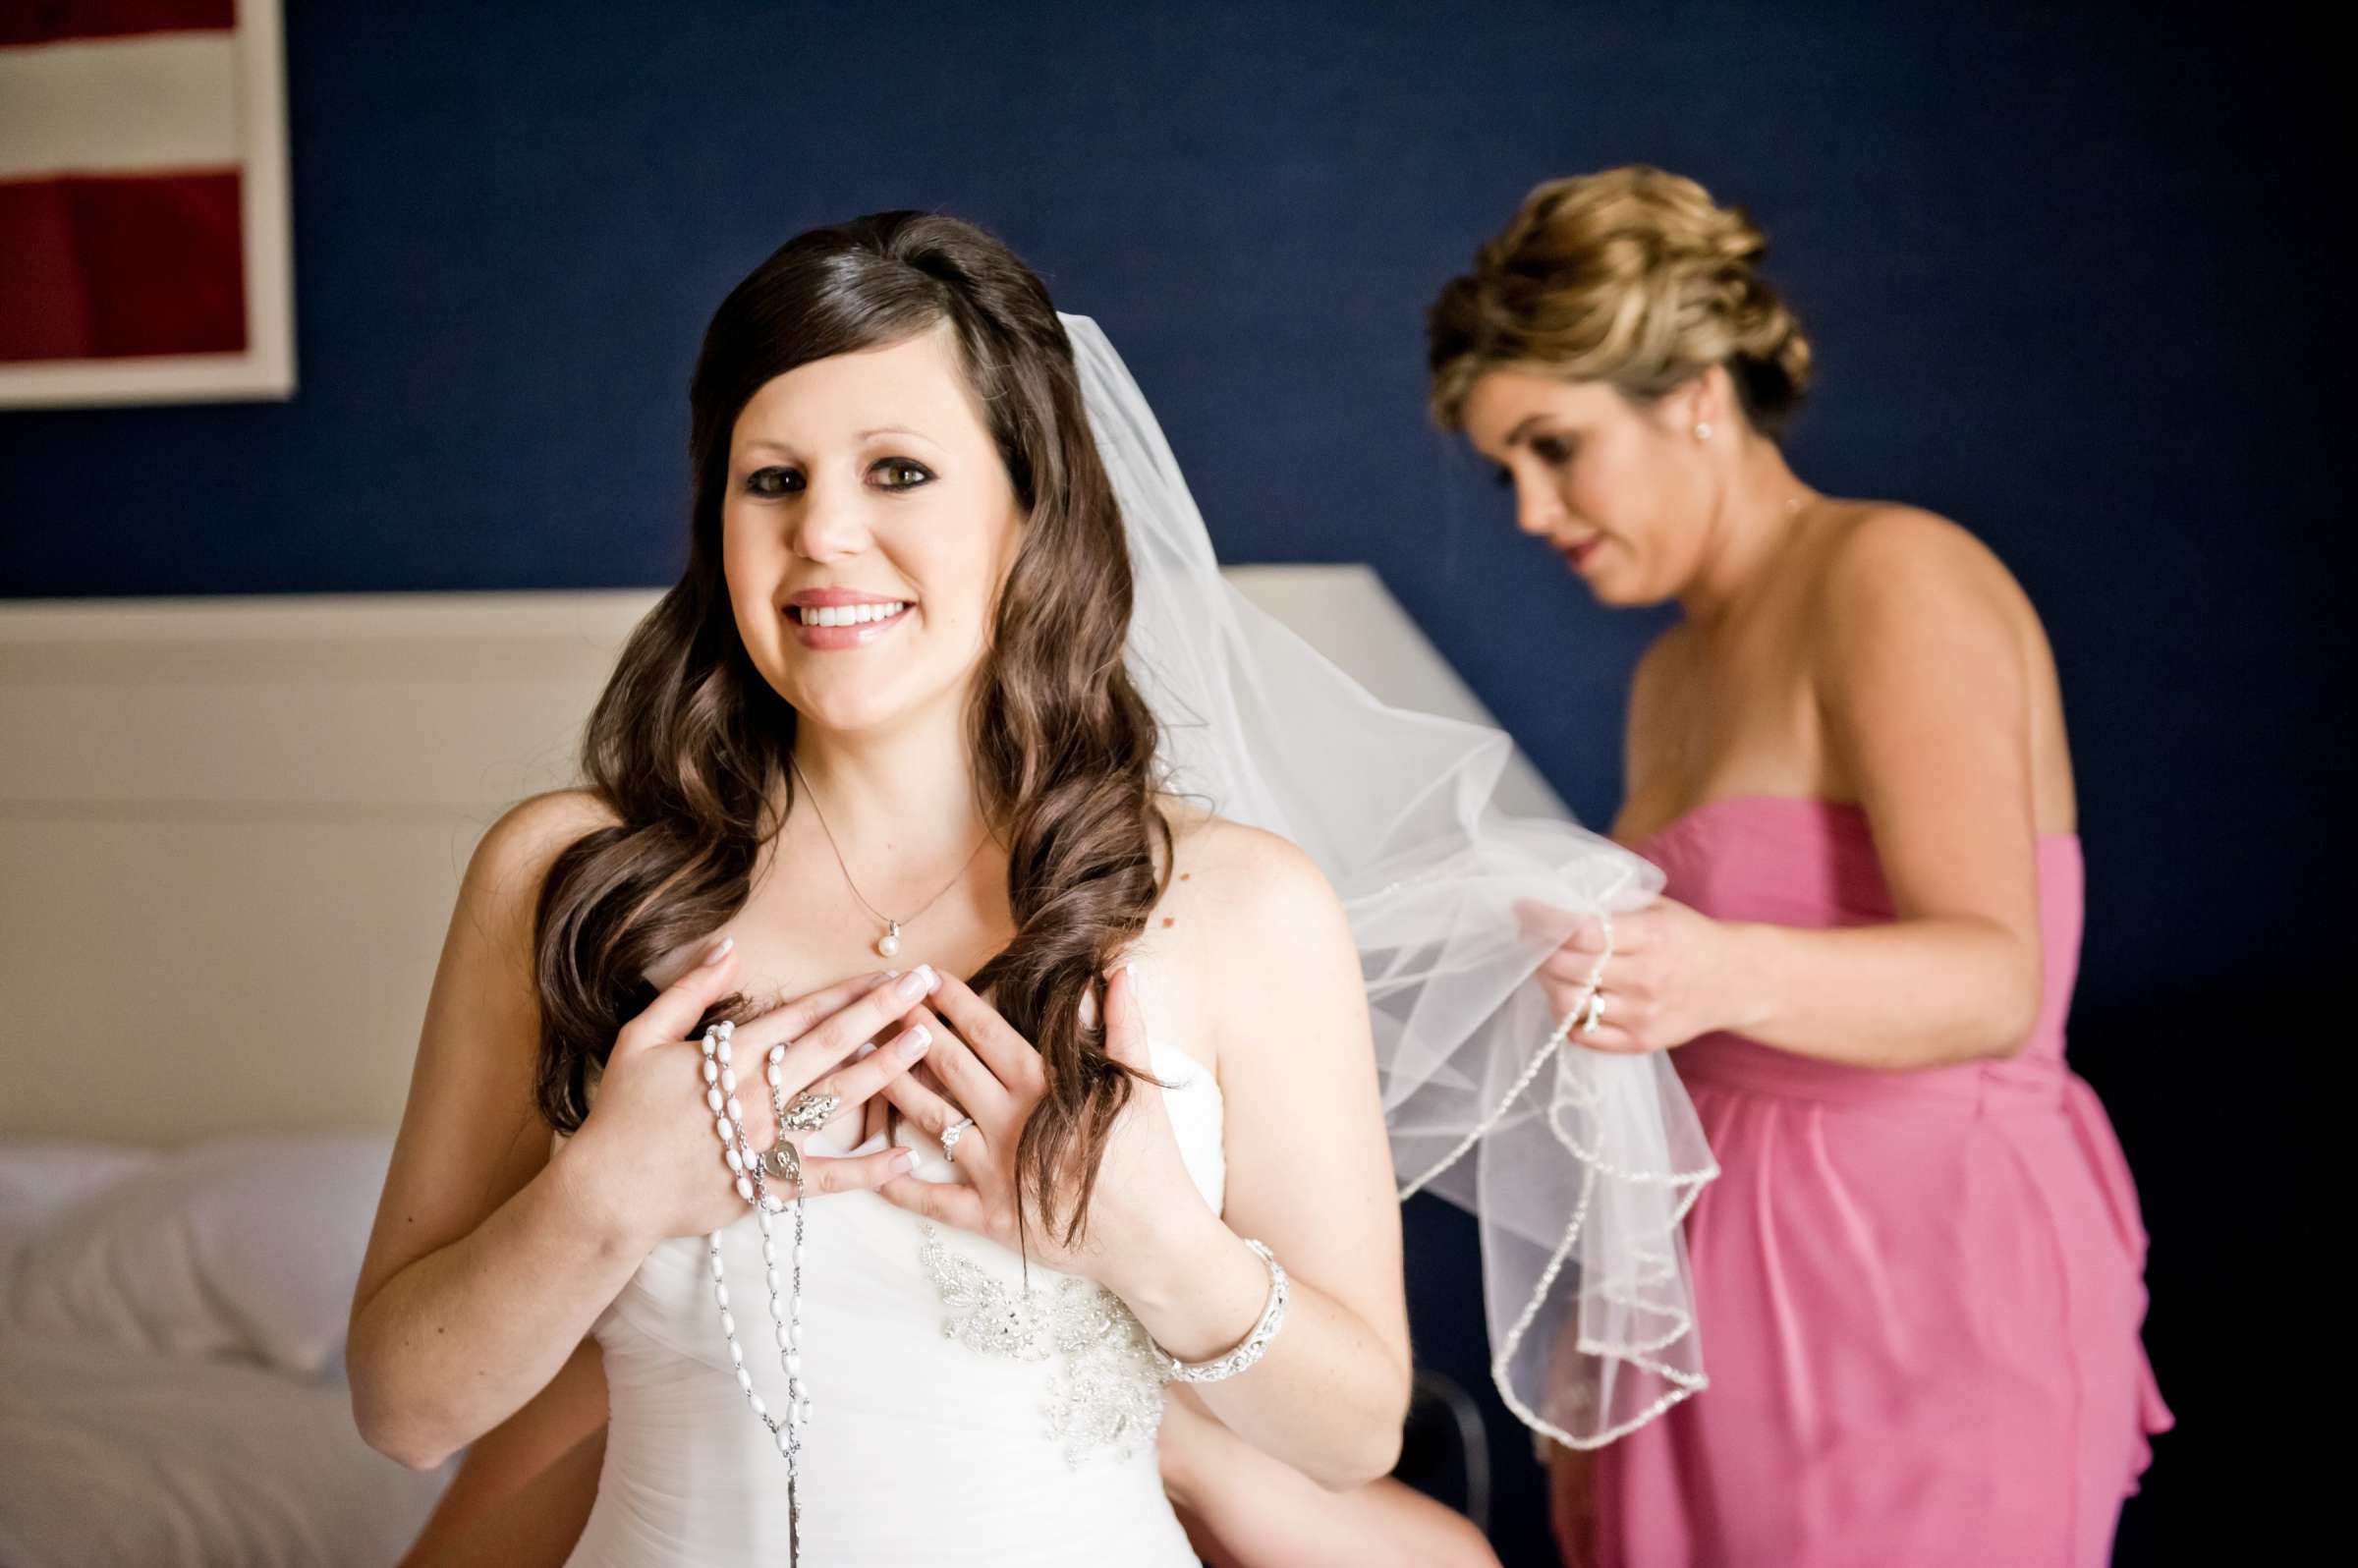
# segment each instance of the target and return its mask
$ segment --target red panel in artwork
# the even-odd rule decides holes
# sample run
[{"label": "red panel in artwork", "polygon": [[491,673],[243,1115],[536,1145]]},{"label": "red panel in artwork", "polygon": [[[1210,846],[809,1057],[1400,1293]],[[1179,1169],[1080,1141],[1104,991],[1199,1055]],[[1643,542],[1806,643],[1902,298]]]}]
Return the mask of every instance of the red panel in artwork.
[{"label": "red panel in artwork", "polygon": [[235,0],[8,0],[0,5],[0,47],[172,31],[230,30],[235,27]]},{"label": "red panel in artwork", "polygon": [[86,284],[78,263],[71,194],[62,180],[0,182],[0,253],[10,256],[8,288],[0,292],[0,363],[86,357],[96,334],[89,318]]},{"label": "red panel in artwork", "polygon": [[240,175],[232,172],[148,177],[68,177],[0,183],[0,252],[12,259],[12,287],[0,295],[0,362],[243,352],[247,348]]}]

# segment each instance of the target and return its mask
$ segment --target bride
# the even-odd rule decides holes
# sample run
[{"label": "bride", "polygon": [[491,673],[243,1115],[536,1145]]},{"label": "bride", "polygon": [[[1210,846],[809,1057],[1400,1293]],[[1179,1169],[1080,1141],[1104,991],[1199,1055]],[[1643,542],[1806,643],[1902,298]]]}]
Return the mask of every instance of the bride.
[{"label": "bride", "polygon": [[1038,279],[996,241],[952,218],[894,212],[801,235],[737,286],[710,322],[692,385],[693,511],[689,569],[635,633],[590,723],[586,788],[526,801],[491,827],[468,867],[432,991],[406,1113],[353,1308],[349,1361],[357,1420],[374,1447],[429,1467],[509,1420],[596,1341],[611,1412],[596,1498],[571,1561],[646,1568],[751,1555],[833,1563],[1193,1563],[1156,1473],[1155,1433],[1169,1382],[1253,1447],[1338,1490],[1383,1476],[1396,1458],[1410,1379],[1397,1205],[1361,955],[1338,898],[1302,849],[1182,799],[1157,764],[1157,718],[1124,667],[1135,588],[1121,512],[1086,417],[1072,340]]}]

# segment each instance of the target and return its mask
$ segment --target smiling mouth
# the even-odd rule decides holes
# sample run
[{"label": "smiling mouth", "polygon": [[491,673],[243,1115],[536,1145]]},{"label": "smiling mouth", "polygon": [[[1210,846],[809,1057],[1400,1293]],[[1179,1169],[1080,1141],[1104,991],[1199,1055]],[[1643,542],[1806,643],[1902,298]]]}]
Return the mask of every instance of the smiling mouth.
[{"label": "smiling mouth", "polygon": [[784,607],[784,619],[796,644],[813,651],[846,651],[864,648],[891,636],[914,611],[914,600],[879,600],[837,604],[791,604]]},{"label": "smiling mouth", "polygon": [[1598,535],[1576,545],[1563,546],[1562,553],[1575,570],[1581,569],[1594,554],[1602,541],[1602,535]]},{"label": "smiling mouth", "polygon": [[892,619],[910,608],[910,601],[885,601],[881,602],[819,606],[789,606],[789,614],[798,625],[809,628],[844,627],[864,625]]}]

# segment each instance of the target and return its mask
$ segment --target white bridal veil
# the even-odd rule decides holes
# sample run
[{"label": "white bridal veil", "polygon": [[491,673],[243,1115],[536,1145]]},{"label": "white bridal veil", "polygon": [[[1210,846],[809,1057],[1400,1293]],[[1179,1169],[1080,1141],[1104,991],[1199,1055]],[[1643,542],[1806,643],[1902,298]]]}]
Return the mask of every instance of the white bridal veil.
[{"label": "white bridal veil", "polygon": [[1506,1404],[1536,1429],[1571,1446],[1594,1447],[1641,1425],[1705,1384],[1679,1221],[1715,1169],[1689,1101],[1664,1057],[1600,1054],[1574,1044],[1533,978],[1551,945],[1524,928],[1515,906],[1528,899],[1585,916],[1630,910],[1651,900],[1661,879],[1649,864],[1567,821],[1506,817],[1491,803],[1512,743],[1496,729],[1386,706],[1221,579],[1206,527],[1151,409],[1103,333],[1090,318],[1066,315],[1089,414],[1126,522],[1137,587],[1128,662],[1161,725],[1169,784],[1227,817],[1280,834],[1310,853],[1344,900],[1363,959],[1387,1122],[1403,1199],[1427,1187],[1479,1216],[1493,1377]]}]

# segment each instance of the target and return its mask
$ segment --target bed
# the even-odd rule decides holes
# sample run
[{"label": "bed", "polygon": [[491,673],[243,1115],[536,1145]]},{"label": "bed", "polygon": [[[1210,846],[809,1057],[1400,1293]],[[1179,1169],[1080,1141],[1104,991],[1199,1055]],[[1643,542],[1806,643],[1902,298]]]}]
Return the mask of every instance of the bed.
[{"label": "bed", "polygon": [[393,1563],[422,1523],[448,1474],[412,1472],[369,1451],[355,1431],[340,1365],[346,1301],[389,1150],[389,1138],[372,1136],[216,1139],[171,1153],[94,1142],[12,1140],[0,1149],[0,1562],[18,1568],[190,1564],[286,1565]]}]

